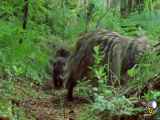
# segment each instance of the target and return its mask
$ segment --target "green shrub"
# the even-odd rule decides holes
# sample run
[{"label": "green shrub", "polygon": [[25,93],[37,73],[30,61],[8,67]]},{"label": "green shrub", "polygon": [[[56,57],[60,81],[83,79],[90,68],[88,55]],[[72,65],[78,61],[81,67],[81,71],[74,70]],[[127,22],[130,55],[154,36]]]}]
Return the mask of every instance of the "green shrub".
[{"label": "green shrub", "polygon": [[134,78],[134,80],[130,80],[129,82],[129,86],[132,88],[134,88],[140,90],[142,89],[147,82],[155,76],[159,74],[160,72],[159,65],[160,67],[160,60],[159,62],[160,56],[157,55],[157,53],[151,52],[146,52],[142,58],[140,60],[139,64],[138,64],[130,70],[127,72],[131,73],[129,75]]},{"label": "green shrub", "polygon": [[7,75],[6,74],[7,78],[12,79],[16,79],[19,77],[25,77],[31,79],[36,80],[40,82],[45,76],[46,73],[45,73],[48,62],[48,55],[47,50],[42,50],[41,46],[39,44],[40,40],[39,40],[41,36],[40,36],[39,32],[33,30],[27,31],[23,31],[19,25],[14,24],[10,22],[0,22],[0,30],[3,31],[0,35],[0,41],[1,45],[0,52],[0,65],[3,69],[4,67],[4,71]]}]

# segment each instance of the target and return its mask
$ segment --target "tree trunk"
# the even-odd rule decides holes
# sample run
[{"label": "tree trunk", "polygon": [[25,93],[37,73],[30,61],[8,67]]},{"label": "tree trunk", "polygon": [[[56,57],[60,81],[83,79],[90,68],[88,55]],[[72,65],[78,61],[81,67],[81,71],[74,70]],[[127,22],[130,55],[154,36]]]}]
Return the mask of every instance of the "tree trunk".
[{"label": "tree trunk", "polygon": [[127,17],[130,13],[136,10],[138,10],[138,12],[141,12],[143,10],[144,6],[144,0],[121,0],[121,1],[120,5],[121,3],[120,8],[121,16],[123,17]]},{"label": "tree trunk", "polygon": [[120,1],[118,0],[107,0],[106,3],[106,8],[117,8],[119,5]]},{"label": "tree trunk", "polygon": [[29,1],[28,0],[24,0],[24,10],[23,23],[23,29],[26,29],[27,24],[28,12]]}]

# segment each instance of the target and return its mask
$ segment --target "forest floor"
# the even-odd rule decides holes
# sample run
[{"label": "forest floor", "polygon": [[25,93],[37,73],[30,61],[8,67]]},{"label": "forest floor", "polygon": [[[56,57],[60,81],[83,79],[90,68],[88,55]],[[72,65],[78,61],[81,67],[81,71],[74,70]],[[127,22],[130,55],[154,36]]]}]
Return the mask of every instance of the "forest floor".
[{"label": "forest floor", "polygon": [[66,90],[62,89],[58,90],[51,89],[47,91],[47,92],[43,90],[41,86],[35,87],[33,87],[40,96],[36,98],[34,97],[27,97],[23,100],[19,102],[19,108],[20,106],[23,110],[24,109],[28,119],[33,120],[31,119],[36,118],[36,120],[77,120],[78,116],[80,115],[80,111],[82,111],[88,103],[86,99],[80,97],[76,97],[73,102],[69,102],[65,100],[65,94]]}]

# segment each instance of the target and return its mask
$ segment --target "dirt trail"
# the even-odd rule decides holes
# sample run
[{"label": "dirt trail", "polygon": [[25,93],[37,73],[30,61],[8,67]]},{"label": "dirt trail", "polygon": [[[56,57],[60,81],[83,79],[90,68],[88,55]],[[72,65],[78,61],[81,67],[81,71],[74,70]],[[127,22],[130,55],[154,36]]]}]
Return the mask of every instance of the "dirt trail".
[{"label": "dirt trail", "polygon": [[73,102],[67,102],[64,98],[65,95],[64,90],[58,90],[56,91],[52,91],[52,95],[51,92],[47,97],[43,98],[39,98],[33,99],[34,98],[29,98],[23,101],[21,101],[21,107],[25,108],[28,118],[31,120],[33,117],[37,119],[35,120],[77,120],[78,117],[80,112],[85,106],[87,102],[85,99],[78,97],[80,98],[76,98]]}]

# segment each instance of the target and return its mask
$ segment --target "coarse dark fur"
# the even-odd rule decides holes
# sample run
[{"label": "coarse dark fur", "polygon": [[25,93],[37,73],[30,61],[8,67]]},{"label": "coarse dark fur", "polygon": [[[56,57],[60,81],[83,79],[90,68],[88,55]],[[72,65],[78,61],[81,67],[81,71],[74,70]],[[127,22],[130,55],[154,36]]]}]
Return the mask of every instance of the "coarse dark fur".
[{"label": "coarse dark fur", "polygon": [[52,74],[53,78],[52,76],[53,80],[53,83],[55,88],[61,88],[63,85],[63,80],[64,82],[63,77],[64,70],[63,69],[70,53],[66,49],[62,48],[58,50],[57,49],[55,61],[53,65],[53,76]]},{"label": "coarse dark fur", "polygon": [[115,32],[113,32],[105,30],[100,30],[98,31],[90,32],[83,35],[78,39],[75,50],[68,60],[66,65],[65,68],[65,77],[64,75],[65,81],[65,85],[68,90],[68,92],[67,96],[68,100],[72,100],[73,98],[73,88],[75,87],[77,80],[83,79],[84,77],[88,77],[88,74],[90,70],[89,67],[93,64],[94,60],[93,55],[93,48],[98,45],[99,45],[101,49],[104,53],[104,64],[108,64],[109,66],[109,82],[108,84],[112,85],[118,81],[119,81],[119,84],[123,84],[127,81],[125,81],[127,74],[127,70],[131,68],[136,64],[139,57],[142,54],[149,48],[149,45],[145,39],[145,37],[141,37],[130,40],[130,38],[124,37]]}]

